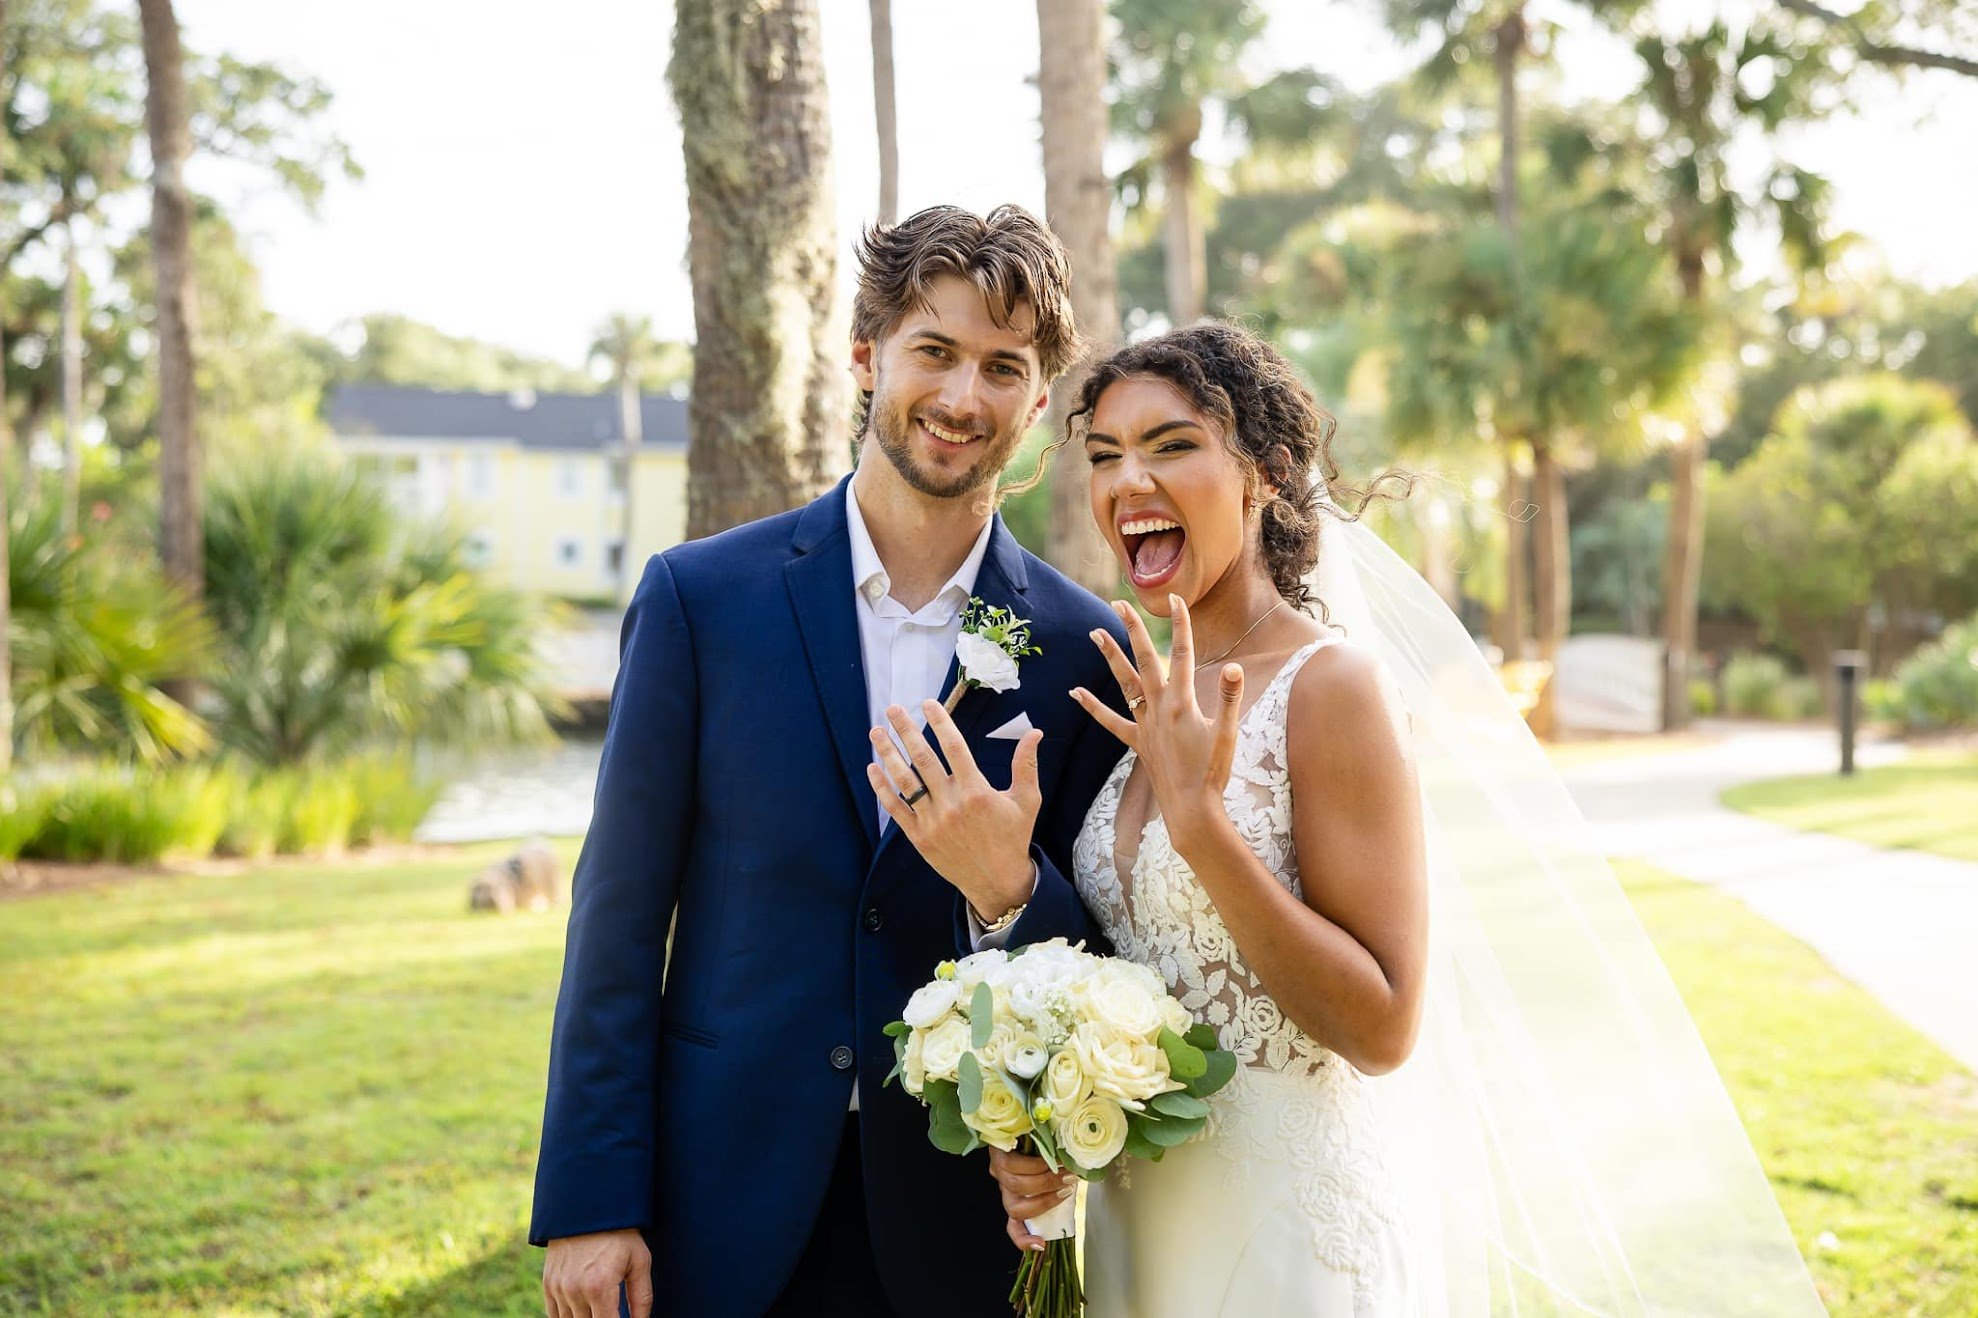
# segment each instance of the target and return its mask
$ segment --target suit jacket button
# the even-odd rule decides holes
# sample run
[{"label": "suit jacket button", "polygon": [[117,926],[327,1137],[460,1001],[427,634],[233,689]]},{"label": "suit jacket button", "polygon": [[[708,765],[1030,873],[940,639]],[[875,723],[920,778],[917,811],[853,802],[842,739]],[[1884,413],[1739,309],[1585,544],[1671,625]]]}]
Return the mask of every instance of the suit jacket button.
[{"label": "suit jacket button", "polygon": [[883,918],[880,911],[875,907],[866,910],[863,917],[863,927],[867,932],[874,933],[879,932],[883,926]]},{"label": "suit jacket button", "polygon": [[853,1067],[855,1060],[855,1054],[849,1046],[840,1045],[832,1050],[830,1057],[830,1062],[833,1067],[841,1071],[849,1070]]}]

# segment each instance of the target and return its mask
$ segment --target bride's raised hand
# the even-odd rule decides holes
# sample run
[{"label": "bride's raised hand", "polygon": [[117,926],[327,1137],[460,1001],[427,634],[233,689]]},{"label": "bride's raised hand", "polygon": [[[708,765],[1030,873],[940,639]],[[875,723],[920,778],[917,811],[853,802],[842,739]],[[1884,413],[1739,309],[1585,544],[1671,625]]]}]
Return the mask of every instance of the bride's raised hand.
[{"label": "bride's raised hand", "polygon": [[1131,660],[1105,630],[1091,633],[1118,682],[1133,718],[1122,717],[1081,687],[1070,694],[1094,718],[1135,751],[1148,772],[1171,837],[1180,838],[1200,825],[1226,817],[1223,795],[1233,763],[1244,682],[1242,666],[1230,662],[1221,669],[1213,713],[1204,713],[1196,697],[1192,624],[1185,602],[1171,593],[1172,640],[1166,673],[1139,613],[1120,600],[1112,604],[1126,628],[1134,653]]}]

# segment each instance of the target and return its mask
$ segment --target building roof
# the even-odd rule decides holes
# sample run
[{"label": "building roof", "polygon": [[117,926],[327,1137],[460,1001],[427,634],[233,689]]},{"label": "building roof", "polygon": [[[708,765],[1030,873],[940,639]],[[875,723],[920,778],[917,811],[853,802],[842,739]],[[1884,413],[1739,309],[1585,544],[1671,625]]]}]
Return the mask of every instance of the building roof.
[{"label": "building roof", "polygon": [[[620,442],[618,398],[612,393],[482,393],[380,385],[343,385],[331,392],[326,419],[336,435],[518,444],[523,447],[575,451],[597,451]],[[642,447],[684,450],[687,444],[687,404],[684,399],[648,394],[641,398]]]}]

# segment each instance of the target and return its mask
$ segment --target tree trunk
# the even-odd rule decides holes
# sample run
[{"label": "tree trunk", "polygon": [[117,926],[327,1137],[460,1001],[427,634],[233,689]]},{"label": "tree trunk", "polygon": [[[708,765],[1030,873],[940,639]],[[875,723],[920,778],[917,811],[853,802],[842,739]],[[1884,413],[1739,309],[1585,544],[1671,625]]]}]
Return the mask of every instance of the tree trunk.
[{"label": "tree trunk", "polygon": [[139,0],[147,83],[146,122],[153,167],[151,234],[156,286],[156,336],[159,388],[160,552],[165,574],[196,602],[203,598],[203,564],[200,447],[196,429],[194,340],[196,311],[190,248],[191,195],[183,173],[190,148],[187,100],[179,29],[170,0]]},{"label": "tree trunk", "polygon": [[[13,705],[11,686],[11,652],[10,505],[8,480],[11,474],[11,432],[6,402],[4,363],[6,359],[4,317],[0,317],[0,775],[7,775],[12,769]],[[0,172],[4,172],[5,156],[9,143],[4,125],[0,125]],[[7,0],[0,0],[0,33],[6,29]],[[5,79],[5,43],[0,41],[0,82]]]},{"label": "tree trunk", "polygon": [[829,487],[850,464],[846,354],[848,327],[839,310],[828,108],[816,0],[679,0],[669,78],[681,118],[689,197],[689,264],[695,303],[696,345],[689,416],[688,537],[699,537],[805,503]]},{"label": "tree trunk", "polygon": [[[1663,700],[1663,727],[1674,731],[1690,724],[1689,685],[1694,672],[1704,523],[1704,483],[1709,440],[1699,426],[1672,448],[1671,494],[1663,576],[1665,666]],[[1678,271],[1685,301],[1693,308],[1701,304],[1704,265],[1701,251],[1686,250],[1678,254]]]},{"label": "tree trunk", "polygon": [[1519,463],[1516,443],[1506,441],[1503,511],[1506,518],[1504,600],[1494,619],[1494,640],[1507,663],[1524,658],[1527,627],[1529,524],[1530,503],[1527,478]]},{"label": "tree trunk", "polygon": [[898,151],[896,102],[891,13],[891,0],[870,0],[870,12],[874,91],[880,174],[879,224],[890,225],[898,218]]},{"label": "tree trunk", "polygon": [[1525,49],[1527,36],[1523,6],[1513,6],[1493,32],[1493,53],[1498,82],[1500,155],[1497,206],[1499,222],[1507,237],[1513,240],[1514,254],[1520,225],[1519,187],[1516,167],[1520,137],[1520,123],[1517,70]]},{"label": "tree trunk", "polygon": [[620,604],[628,603],[637,577],[634,571],[634,546],[637,458],[642,441],[641,395],[636,379],[628,364],[620,368],[618,386],[624,477],[624,488],[621,512],[621,536],[615,596]]},{"label": "tree trunk", "polygon": [[[1110,228],[1112,189],[1102,161],[1108,126],[1105,92],[1104,0],[1037,0],[1040,47],[1039,82],[1047,222],[1066,247],[1073,273],[1071,296],[1076,321],[1094,356],[1110,351],[1120,341],[1116,267]],[[1090,469],[1082,454],[1068,445],[1058,453],[1050,478],[1051,515],[1046,553],[1056,567],[1105,599],[1117,593],[1120,571],[1092,516],[1089,499]],[[1066,416],[1085,375],[1084,363],[1078,364],[1055,384],[1045,422],[1053,437],[1063,436]]]},{"label": "tree trunk", "polygon": [[1204,229],[1198,207],[1196,181],[1197,163],[1192,152],[1201,128],[1200,108],[1196,106],[1191,117],[1168,136],[1162,144],[1162,168],[1166,203],[1165,226],[1165,281],[1170,320],[1175,327],[1190,325],[1203,317],[1206,301],[1206,253]]},{"label": "tree trunk", "polygon": [[[1539,660],[1556,668],[1559,652],[1570,628],[1571,586],[1569,518],[1564,472],[1549,443],[1541,441],[1533,443],[1533,471],[1534,501],[1539,508],[1533,523],[1534,547],[1534,588],[1536,648]],[[1557,734],[1554,680],[1548,679],[1542,687],[1532,721],[1534,727],[1548,736]]]},{"label": "tree trunk", "polygon": [[64,417],[64,457],[61,513],[61,526],[72,535],[78,527],[81,475],[81,381],[80,272],[73,221],[65,226],[66,249],[64,290],[62,312],[61,370]]}]

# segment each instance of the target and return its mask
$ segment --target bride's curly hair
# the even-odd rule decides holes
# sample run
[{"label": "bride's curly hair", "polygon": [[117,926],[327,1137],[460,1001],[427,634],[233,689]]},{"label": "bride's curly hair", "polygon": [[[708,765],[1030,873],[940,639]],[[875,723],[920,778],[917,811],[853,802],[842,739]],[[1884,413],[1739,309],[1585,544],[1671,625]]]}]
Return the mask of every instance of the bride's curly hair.
[{"label": "bride's curly hair", "polygon": [[1411,488],[1413,478],[1396,470],[1381,474],[1366,491],[1344,485],[1330,449],[1337,422],[1316,400],[1284,355],[1263,337],[1227,322],[1205,321],[1123,347],[1095,363],[1082,382],[1062,442],[1083,441],[1099,399],[1110,385],[1131,377],[1155,377],[1174,387],[1195,409],[1218,423],[1229,450],[1247,470],[1252,497],[1261,500],[1261,550],[1277,592],[1297,609],[1308,609],[1313,600],[1305,579],[1318,561],[1322,516],[1354,521],[1385,484],[1396,482]]}]

